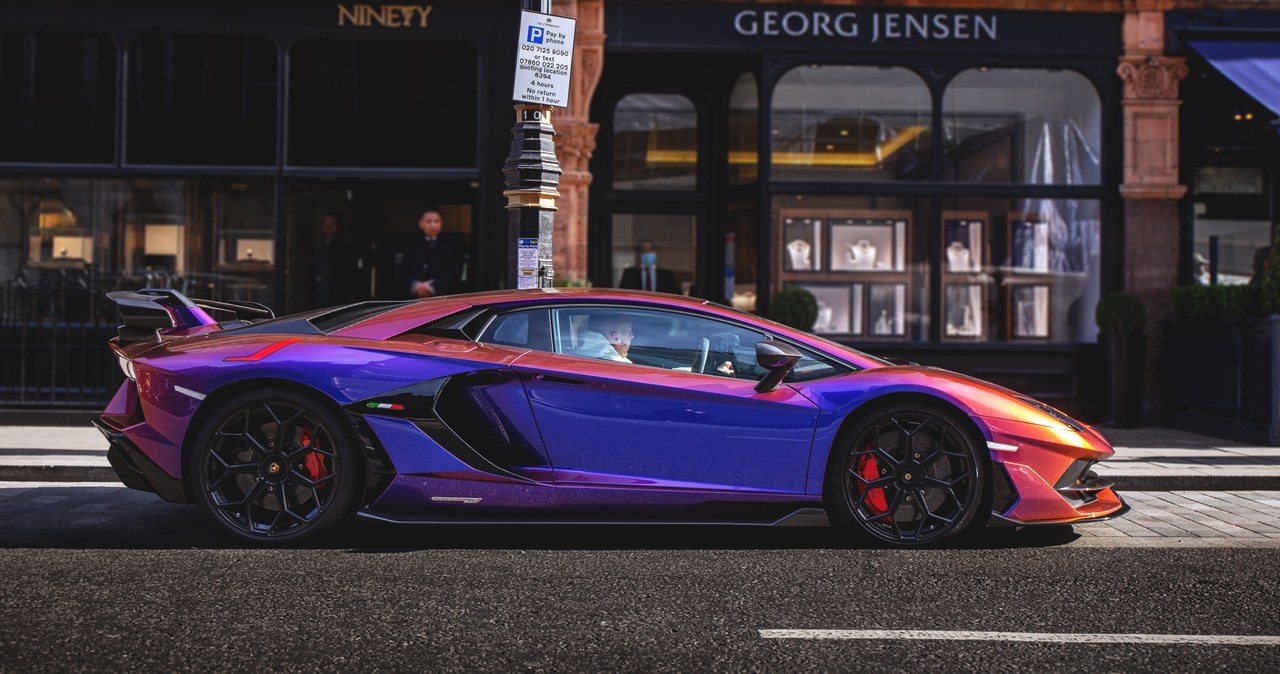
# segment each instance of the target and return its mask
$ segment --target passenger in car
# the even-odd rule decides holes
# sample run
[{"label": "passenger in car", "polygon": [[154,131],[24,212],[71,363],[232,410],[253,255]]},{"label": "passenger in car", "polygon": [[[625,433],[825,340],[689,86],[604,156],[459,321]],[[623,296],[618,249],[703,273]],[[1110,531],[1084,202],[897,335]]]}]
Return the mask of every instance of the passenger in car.
[{"label": "passenger in car", "polygon": [[632,322],[626,315],[611,314],[592,315],[587,329],[579,337],[579,343],[573,350],[574,355],[629,363],[633,362],[627,357],[633,337]]}]

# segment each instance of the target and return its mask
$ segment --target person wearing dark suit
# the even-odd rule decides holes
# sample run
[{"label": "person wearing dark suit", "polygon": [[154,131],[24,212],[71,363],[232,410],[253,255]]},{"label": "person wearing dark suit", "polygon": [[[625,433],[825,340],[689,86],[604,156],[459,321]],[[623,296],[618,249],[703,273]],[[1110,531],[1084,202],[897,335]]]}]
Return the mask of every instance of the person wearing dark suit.
[{"label": "person wearing dark suit", "polygon": [[407,289],[411,297],[424,298],[450,294],[457,291],[465,259],[465,254],[462,241],[455,235],[442,232],[443,218],[439,208],[429,205],[421,210],[418,223],[422,236],[416,239],[406,250],[400,265],[400,278],[409,285]]},{"label": "person wearing dark suit", "polygon": [[334,212],[328,212],[322,217],[321,237],[314,261],[313,306],[320,308],[350,303],[358,296],[356,263],[353,249],[341,230],[339,216]]},{"label": "person wearing dark suit", "polygon": [[674,294],[679,293],[679,288],[673,271],[657,266],[657,258],[656,247],[653,241],[649,239],[644,239],[637,243],[637,251],[640,265],[629,267],[624,270],[619,283],[619,288],[630,289],[647,290]]}]

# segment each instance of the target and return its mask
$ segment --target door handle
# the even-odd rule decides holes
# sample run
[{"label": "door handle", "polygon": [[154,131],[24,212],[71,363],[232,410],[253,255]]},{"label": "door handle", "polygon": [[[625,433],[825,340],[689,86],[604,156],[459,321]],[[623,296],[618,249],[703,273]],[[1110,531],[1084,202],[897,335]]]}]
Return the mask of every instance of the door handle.
[{"label": "door handle", "polygon": [[536,374],[532,377],[536,382],[543,383],[555,383],[573,385],[584,385],[586,381],[578,379],[554,375],[540,374]]}]

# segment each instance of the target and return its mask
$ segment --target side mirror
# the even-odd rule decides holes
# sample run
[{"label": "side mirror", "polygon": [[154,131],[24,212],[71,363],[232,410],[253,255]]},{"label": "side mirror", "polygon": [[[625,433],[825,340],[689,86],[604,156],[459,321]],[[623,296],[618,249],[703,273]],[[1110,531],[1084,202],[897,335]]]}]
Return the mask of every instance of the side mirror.
[{"label": "side mirror", "polygon": [[778,388],[782,381],[791,371],[802,356],[798,350],[791,346],[782,342],[770,340],[757,342],[755,346],[757,363],[769,372],[755,387],[755,390],[760,393],[770,392]]}]

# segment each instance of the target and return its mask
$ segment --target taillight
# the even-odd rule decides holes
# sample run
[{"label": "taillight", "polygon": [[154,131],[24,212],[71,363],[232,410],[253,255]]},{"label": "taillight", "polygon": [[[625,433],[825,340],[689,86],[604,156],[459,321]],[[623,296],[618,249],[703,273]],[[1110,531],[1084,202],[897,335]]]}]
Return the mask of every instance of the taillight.
[{"label": "taillight", "polygon": [[131,380],[136,380],[136,374],[132,361],[117,352],[118,364],[126,377]]}]

